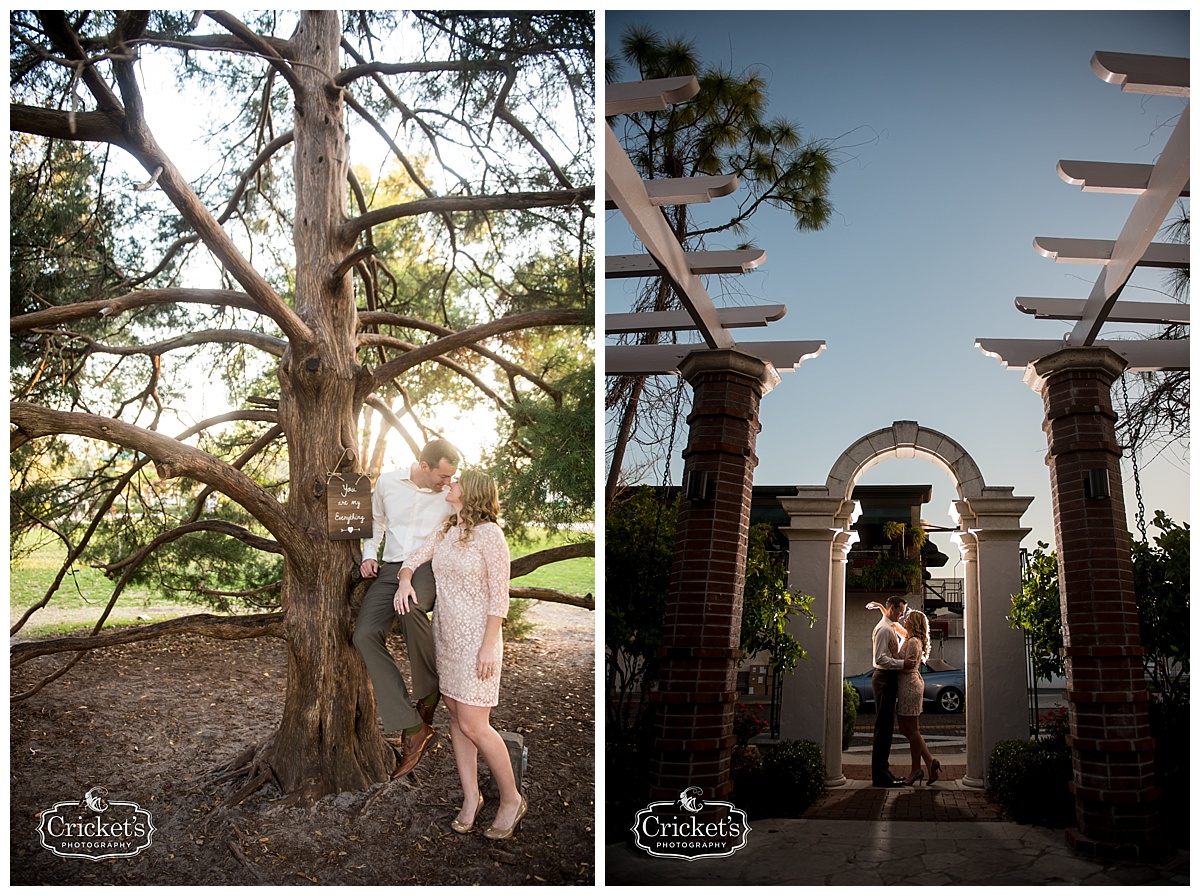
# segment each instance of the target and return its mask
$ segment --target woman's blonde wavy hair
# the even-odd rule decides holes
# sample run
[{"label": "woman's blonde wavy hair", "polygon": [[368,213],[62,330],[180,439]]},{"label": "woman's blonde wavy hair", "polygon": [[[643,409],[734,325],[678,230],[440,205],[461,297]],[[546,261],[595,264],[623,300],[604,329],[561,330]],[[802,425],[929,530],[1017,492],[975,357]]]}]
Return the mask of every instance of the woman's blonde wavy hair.
[{"label": "woman's blonde wavy hair", "polygon": [[442,530],[443,535],[456,526],[461,527],[460,542],[465,543],[469,541],[473,527],[486,522],[498,523],[501,511],[497,483],[486,473],[479,470],[467,470],[461,474],[458,481],[461,492],[462,510],[448,518]]},{"label": "woman's blonde wavy hair", "polygon": [[920,659],[922,663],[927,662],[929,657],[931,648],[930,641],[928,621],[924,613],[913,609],[905,616],[905,627],[910,637],[914,637],[920,640],[922,645],[922,655]]}]

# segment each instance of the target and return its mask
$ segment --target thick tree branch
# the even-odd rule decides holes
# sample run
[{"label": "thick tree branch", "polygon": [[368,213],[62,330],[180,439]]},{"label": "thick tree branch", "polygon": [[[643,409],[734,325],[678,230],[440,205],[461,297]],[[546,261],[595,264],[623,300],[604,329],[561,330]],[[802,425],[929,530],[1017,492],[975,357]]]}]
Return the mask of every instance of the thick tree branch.
[{"label": "thick tree branch", "polygon": [[536,587],[526,587],[522,588],[510,588],[510,598],[527,599],[566,604],[589,610],[595,611],[595,601],[593,595],[576,595],[552,589]]},{"label": "thick tree branch", "polygon": [[571,559],[595,556],[595,540],[590,540],[565,545],[536,552],[512,560],[510,566],[510,578],[514,579],[522,577],[545,565]]},{"label": "thick tree branch", "polygon": [[[212,329],[196,331],[156,343],[133,346],[114,346],[106,345],[86,335],[74,333],[62,334],[85,343],[92,352],[126,356],[137,355],[160,355],[170,351],[197,345],[235,343],[249,345],[277,357],[281,358],[287,346],[286,340],[253,331],[226,329]],[[46,331],[53,334],[59,331]]]},{"label": "thick tree branch", "polygon": [[175,439],[116,420],[87,414],[58,411],[23,402],[11,402],[10,421],[26,440],[61,434],[72,434],[116,444],[144,453],[154,459],[159,476],[163,478],[186,476],[215,486],[242,506],[276,537],[286,554],[301,557],[309,548],[308,538],[287,519],[284,510],[270,494],[247,476],[224,462]]},{"label": "thick tree branch", "polygon": [[10,667],[16,667],[36,657],[64,652],[95,649],[139,642],[173,634],[196,634],[222,640],[236,640],[266,636],[286,638],[286,618],[284,612],[224,617],[211,614],[200,614],[182,617],[152,624],[111,629],[99,635],[55,638],[44,640],[19,642],[10,648]]},{"label": "thick tree branch", "polygon": [[371,391],[403,372],[446,352],[505,332],[543,326],[574,326],[585,325],[592,322],[592,315],[590,311],[569,309],[525,312],[507,316],[443,337],[389,362],[370,373]]},{"label": "thick tree branch", "polygon": [[29,106],[17,103],[10,103],[10,130],[56,139],[100,142],[123,146],[124,136],[120,120],[107,112],[70,112]]},{"label": "thick tree branch", "polygon": [[432,213],[497,211],[569,206],[592,201],[595,194],[594,185],[572,189],[553,191],[512,193],[478,196],[435,197],[403,203],[371,211],[342,225],[343,235],[353,242],[364,230],[399,218]]},{"label": "thick tree branch", "polygon": [[110,316],[134,309],[154,305],[184,303],[234,307],[261,313],[261,307],[244,293],[230,290],[171,288],[167,289],[148,289],[108,299],[95,300],[55,306],[15,317],[10,319],[10,331],[14,333],[40,328],[46,328],[77,320]]}]

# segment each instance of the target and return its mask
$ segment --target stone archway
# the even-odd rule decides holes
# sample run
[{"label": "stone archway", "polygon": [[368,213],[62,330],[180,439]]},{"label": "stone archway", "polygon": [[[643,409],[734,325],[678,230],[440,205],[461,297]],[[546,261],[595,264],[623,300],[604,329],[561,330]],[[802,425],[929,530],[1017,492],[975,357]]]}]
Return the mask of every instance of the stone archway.
[{"label": "stone archway", "polygon": [[852,529],[858,511],[850,495],[864,471],[887,459],[916,457],[928,460],[951,477],[958,493],[953,510],[959,530],[954,536],[964,560],[964,618],[967,658],[966,668],[967,786],[984,787],[987,755],[998,740],[1027,738],[1027,692],[1023,637],[1006,622],[1011,596],[1021,588],[1020,541],[1032,530],[1021,528],[1019,520],[1033,499],[1013,496],[1013,487],[988,486],[971,456],[952,438],[912,421],[899,421],[857,440],[836,460],[824,486],[800,486],[795,497],[779,499],[791,520],[784,531],[789,540],[789,585],[814,597],[815,627],[793,631],[809,654],[784,685],[780,722],[781,738],[811,740],[822,746],[830,787],[846,783],[841,767],[841,722],[846,564],[847,553],[858,536]]}]

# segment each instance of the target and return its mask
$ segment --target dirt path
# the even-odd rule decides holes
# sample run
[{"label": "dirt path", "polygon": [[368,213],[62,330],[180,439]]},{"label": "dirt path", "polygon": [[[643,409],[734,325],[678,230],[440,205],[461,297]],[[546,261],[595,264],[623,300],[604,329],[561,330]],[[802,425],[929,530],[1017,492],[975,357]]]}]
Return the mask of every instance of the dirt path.
[{"label": "dirt path", "polygon": [[[18,884],[502,884],[594,884],[594,613],[545,603],[530,610],[540,627],[524,640],[507,644],[501,703],[492,716],[497,729],[522,733],[529,753],[524,788],[531,809],[515,839],[501,843],[453,833],[448,826],[462,800],[448,739],[441,736],[412,779],[327,798],[309,811],[285,807],[278,791],[268,786],[239,805],[226,805],[230,792],[205,774],[273,731],[281,711],[286,672],[283,644],[272,639],[225,643],[185,635],[95,652],[35,696],[11,705],[11,883]],[[151,813],[155,829],[152,845],[133,857],[96,861],[57,857],[39,841],[39,814],[62,801],[78,801],[93,787],[105,787],[109,801],[129,801]],[[11,690],[16,694],[63,659],[41,658],[12,671]],[[485,821],[498,795],[484,771]],[[439,708],[435,727],[449,731],[444,708]]]}]

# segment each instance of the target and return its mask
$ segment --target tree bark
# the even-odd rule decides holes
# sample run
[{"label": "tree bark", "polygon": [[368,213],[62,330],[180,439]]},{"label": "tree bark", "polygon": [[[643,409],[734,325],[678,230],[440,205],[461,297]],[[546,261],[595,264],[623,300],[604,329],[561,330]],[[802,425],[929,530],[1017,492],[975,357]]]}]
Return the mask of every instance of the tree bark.
[{"label": "tree bark", "polygon": [[302,555],[287,554],[281,594],[287,619],[288,685],[282,720],[268,757],[283,789],[303,803],[337,791],[360,790],[387,777],[394,759],[378,728],[374,698],[365,667],[352,644],[351,575],[357,564],[357,542],[328,538],[325,487],[331,472],[357,472],[356,395],[365,373],[356,360],[356,313],[350,274],[334,275],[354,244],[342,235],[346,211],[347,148],[342,97],[331,81],[339,69],[339,20],[334,11],[302,12],[300,25],[291,42],[296,76],[294,162],[296,201],[294,241],[297,262],[295,310],[313,336],[312,341],[292,339],[279,365],[280,392],[279,415],[288,443],[290,479],[287,515],[296,528],[308,534],[312,548]]}]

